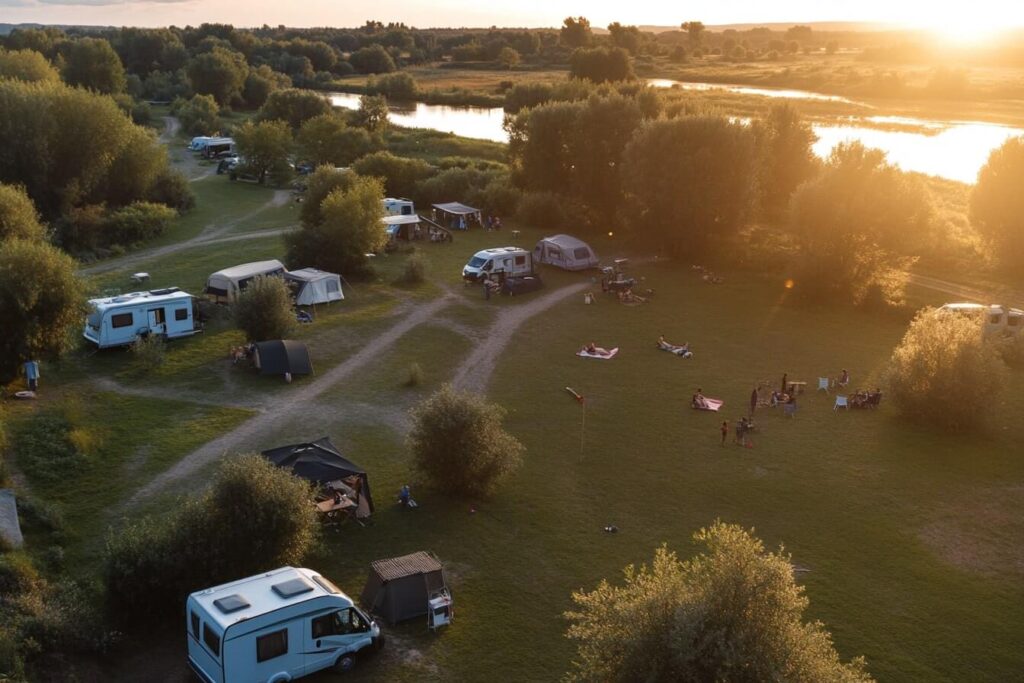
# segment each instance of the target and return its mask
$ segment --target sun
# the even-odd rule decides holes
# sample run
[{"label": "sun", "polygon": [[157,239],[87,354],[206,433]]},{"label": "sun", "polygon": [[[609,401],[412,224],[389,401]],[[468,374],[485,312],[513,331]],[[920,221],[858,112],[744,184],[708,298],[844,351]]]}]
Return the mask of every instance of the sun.
[{"label": "sun", "polygon": [[926,30],[944,43],[965,46],[978,46],[991,42],[1008,29],[1011,24],[1020,22],[1024,16],[1019,9],[1010,9],[1011,12],[1016,11],[1022,15],[1017,17],[995,16],[983,10],[973,14],[960,8],[954,11],[945,10],[940,6],[922,16],[915,18],[912,23],[917,28]]}]

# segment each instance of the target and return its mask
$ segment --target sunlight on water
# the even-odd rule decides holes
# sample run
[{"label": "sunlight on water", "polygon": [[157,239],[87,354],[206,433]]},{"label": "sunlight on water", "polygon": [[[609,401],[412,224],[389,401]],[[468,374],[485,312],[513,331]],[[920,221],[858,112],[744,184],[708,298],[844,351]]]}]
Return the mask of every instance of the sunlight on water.
[{"label": "sunlight on water", "polygon": [[[1010,137],[1024,134],[1024,130],[994,124],[966,121],[936,121],[906,117],[877,115],[862,118],[848,117],[840,124],[814,124],[813,128],[819,139],[812,148],[818,156],[825,157],[841,141],[858,140],[867,146],[884,150],[889,161],[906,171],[914,171],[969,183],[975,182],[977,174],[992,151]],[[411,103],[390,106],[392,122],[402,126],[452,132],[461,136],[507,143],[507,133],[502,129],[503,113],[502,108],[460,107]],[[746,94],[773,93],[769,97],[844,100],[836,97],[792,90],[772,90],[727,86],[731,88],[742,88]],[[334,93],[328,96],[335,106],[352,109],[358,108],[359,94]],[[886,130],[859,124],[858,122],[907,128],[909,130]]]},{"label": "sunlight on water", "polygon": [[740,94],[780,98],[839,102],[866,107],[870,105],[854,101],[844,97],[799,90],[787,89],[763,88],[739,85],[690,82],[685,82],[668,79],[648,79],[647,83],[651,86],[657,88],[670,88],[677,87],[684,90],[706,91],[713,90],[723,90]]}]

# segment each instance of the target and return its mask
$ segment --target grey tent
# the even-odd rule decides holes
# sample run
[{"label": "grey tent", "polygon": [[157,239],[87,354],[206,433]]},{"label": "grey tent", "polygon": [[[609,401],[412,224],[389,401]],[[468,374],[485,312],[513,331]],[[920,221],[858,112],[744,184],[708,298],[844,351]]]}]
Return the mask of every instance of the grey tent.
[{"label": "grey tent", "polygon": [[391,624],[426,615],[428,611],[428,602],[433,595],[447,590],[446,581],[441,563],[430,553],[422,551],[404,556],[371,562],[371,570],[361,597],[362,604],[371,612]]},{"label": "grey tent", "polygon": [[288,272],[283,275],[286,281],[293,284],[295,295],[296,305],[312,305],[336,301],[345,299],[341,287],[340,275],[312,268],[305,268]]},{"label": "grey tent", "polygon": [[360,518],[368,517],[374,508],[366,471],[342,455],[327,436],[313,442],[288,445],[268,450],[262,451],[262,455],[279,467],[290,470],[293,475],[314,483],[322,485],[331,482],[340,481],[355,490],[357,503],[356,516]]},{"label": "grey tent", "polygon": [[538,242],[534,249],[534,261],[560,267],[566,270],[583,270],[597,267],[600,261],[593,249],[585,242],[569,235],[559,234],[550,237],[546,237]]},{"label": "grey tent", "polygon": [[260,374],[273,375],[289,373],[293,375],[312,374],[312,368],[307,347],[304,343],[291,340],[275,340],[255,343],[255,350],[253,356],[253,364],[260,370]]}]

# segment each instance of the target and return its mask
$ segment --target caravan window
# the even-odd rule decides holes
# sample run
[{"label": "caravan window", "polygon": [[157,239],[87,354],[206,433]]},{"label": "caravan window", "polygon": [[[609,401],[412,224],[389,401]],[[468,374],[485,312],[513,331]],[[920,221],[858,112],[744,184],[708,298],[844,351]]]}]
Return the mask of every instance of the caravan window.
[{"label": "caravan window", "polygon": [[549,258],[557,260],[561,260],[562,256],[560,249],[553,247],[548,247],[548,254]]},{"label": "caravan window", "polygon": [[215,657],[219,657],[220,653],[220,637],[210,628],[209,624],[203,623],[203,639],[207,647]]},{"label": "caravan window", "polygon": [[575,259],[584,260],[589,259],[590,255],[589,249],[585,247],[581,247],[574,250],[573,254]]},{"label": "caravan window", "polygon": [[494,264],[494,262],[490,260],[486,262],[487,263],[483,266],[482,270],[487,271],[491,271]]},{"label": "caravan window", "polygon": [[520,266],[520,265],[524,265],[526,262],[526,257],[524,256],[516,256],[515,259],[515,265]]},{"label": "caravan window", "polygon": [[113,328],[119,328],[128,327],[133,325],[133,314],[129,312],[129,313],[116,314],[111,317],[111,323]]},{"label": "caravan window", "polygon": [[175,309],[175,321],[184,321],[188,320],[189,312],[187,308]]},{"label": "caravan window", "polygon": [[1002,314],[992,314],[990,317],[990,324],[995,325],[999,325],[1002,320]]},{"label": "caravan window", "polygon": [[237,286],[239,291],[244,291],[247,287],[253,278],[249,277],[251,278],[246,278],[238,281]]},{"label": "caravan window", "polygon": [[257,650],[257,662],[263,662],[283,655],[288,652],[288,633],[286,628],[257,638],[256,642]]},{"label": "caravan window", "polygon": [[340,289],[338,282],[333,280],[327,280],[327,291],[330,293],[337,293]]}]

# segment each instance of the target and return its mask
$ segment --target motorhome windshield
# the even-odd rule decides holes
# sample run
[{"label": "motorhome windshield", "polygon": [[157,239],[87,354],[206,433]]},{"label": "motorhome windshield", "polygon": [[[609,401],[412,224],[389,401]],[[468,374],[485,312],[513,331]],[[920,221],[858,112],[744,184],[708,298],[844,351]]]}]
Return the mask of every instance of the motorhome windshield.
[{"label": "motorhome windshield", "polygon": [[480,268],[485,263],[487,262],[485,258],[474,256],[469,262],[469,267]]}]

